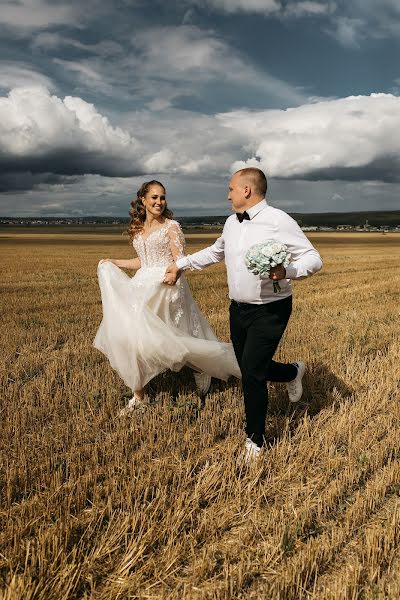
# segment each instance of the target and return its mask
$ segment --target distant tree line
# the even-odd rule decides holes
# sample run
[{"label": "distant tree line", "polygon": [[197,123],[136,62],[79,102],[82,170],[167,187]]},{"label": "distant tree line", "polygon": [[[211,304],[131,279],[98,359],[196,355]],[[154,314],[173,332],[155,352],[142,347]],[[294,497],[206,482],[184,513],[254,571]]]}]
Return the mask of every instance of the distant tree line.
[{"label": "distant tree line", "polygon": [[370,226],[376,227],[387,226],[392,227],[400,224],[400,211],[364,211],[360,212],[333,213],[291,213],[291,216],[302,226],[323,226],[334,227],[341,225],[363,226],[367,221]]},{"label": "distant tree line", "polygon": [[[302,226],[317,226],[336,227],[339,225],[351,225],[355,227],[362,226],[367,222],[370,226],[375,227],[387,226],[392,227],[400,224],[400,210],[396,211],[378,211],[311,213],[290,213],[293,218]],[[45,223],[52,224],[83,224],[87,225],[94,224],[127,224],[129,219],[125,217],[99,216],[71,217],[51,217],[44,216],[40,217],[0,217],[0,221],[3,225],[9,223],[24,225]],[[176,216],[177,220],[186,226],[215,225],[224,223],[228,215],[211,216]]]}]

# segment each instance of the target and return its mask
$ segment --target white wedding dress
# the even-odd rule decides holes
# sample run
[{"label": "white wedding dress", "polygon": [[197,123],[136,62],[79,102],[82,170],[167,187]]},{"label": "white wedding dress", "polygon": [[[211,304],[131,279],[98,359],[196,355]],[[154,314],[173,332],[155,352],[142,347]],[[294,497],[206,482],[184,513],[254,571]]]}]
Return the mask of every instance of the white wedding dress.
[{"label": "white wedding dress", "polygon": [[166,219],[164,225],[146,237],[141,232],[134,237],[133,245],[141,261],[141,267],[132,278],[109,261],[99,263],[98,273],[103,309],[103,318],[93,343],[94,347],[106,355],[111,365],[133,391],[143,388],[152,378],[168,369],[178,371],[185,365],[211,376],[225,380],[231,375],[241,377],[232,344],[219,341],[194,300],[183,275],[174,286],[163,284],[166,267],[175,259],[184,254],[184,236],[177,221]]}]

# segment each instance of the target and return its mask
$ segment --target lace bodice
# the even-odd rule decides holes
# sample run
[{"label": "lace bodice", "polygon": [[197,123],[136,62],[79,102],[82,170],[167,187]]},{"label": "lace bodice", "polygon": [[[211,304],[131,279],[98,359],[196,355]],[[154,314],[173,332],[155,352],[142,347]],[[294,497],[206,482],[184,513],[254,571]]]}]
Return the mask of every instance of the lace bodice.
[{"label": "lace bodice", "polygon": [[185,240],[180,226],[178,222],[167,218],[163,226],[146,236],[142,232],[137,234],[133,240],[133,246],[136,251],[141,262],[141,267],[160,267],[167,266],[173,261],[185,255]]}]

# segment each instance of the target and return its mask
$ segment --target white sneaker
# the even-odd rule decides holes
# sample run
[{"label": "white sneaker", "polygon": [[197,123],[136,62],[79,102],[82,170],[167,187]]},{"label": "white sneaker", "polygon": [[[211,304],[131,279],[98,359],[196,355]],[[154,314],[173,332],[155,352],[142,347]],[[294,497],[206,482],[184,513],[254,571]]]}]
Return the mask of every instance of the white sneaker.
[{"label": "white sneaker", "polygon": [[299,401],[301,397],[303,392],[302,379],[304,375],[305,371],[305,362],[294,362],[293,365],[297,367],[297,374],[295,378],[291,381],[286,383],[286,387],[288,392],[289,399],[291,402],[295,402]]},{"label": "white sneaker", "polygon": [[261,452],[261,447],[260,447],[249,438],[247,438],[245,444],[245,452],[244,459],[246,463],[250,463],[256,460],[259,456]]},{"label": "white sneaker", "polygon": [[208,391],[210,387],[211,383],[211,376],[208,375],[204,373],[198,373],[194,372],[194,377],[197,389],[198,393],[199,391],[200,396],[205,396]]},{"label": "white sneaker", "polygon": [[137,409],[145,406],[145,403],[141,400],[140,399],[133,396],[129,401],[127,405],[118,413],[120,417],[128,415]]}]

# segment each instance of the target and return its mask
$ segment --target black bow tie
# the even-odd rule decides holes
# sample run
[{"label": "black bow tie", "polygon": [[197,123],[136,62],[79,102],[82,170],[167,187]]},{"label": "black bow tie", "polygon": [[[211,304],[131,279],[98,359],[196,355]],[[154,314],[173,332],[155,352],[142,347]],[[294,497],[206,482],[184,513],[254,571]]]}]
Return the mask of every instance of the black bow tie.
[{"label": "black bow tie", "polygon": [[242,223],[244,219],[245,220],[250,220],[250,218],[249,214],[245,211],[242,213],[236,213],[236,216],[239,222]]}]

